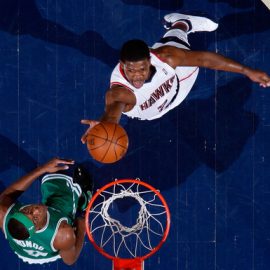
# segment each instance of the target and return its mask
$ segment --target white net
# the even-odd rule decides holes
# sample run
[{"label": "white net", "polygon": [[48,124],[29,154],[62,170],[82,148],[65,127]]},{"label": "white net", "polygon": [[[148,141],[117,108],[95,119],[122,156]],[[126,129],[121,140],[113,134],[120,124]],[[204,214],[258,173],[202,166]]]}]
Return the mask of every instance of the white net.
[{"label": "white net", "polygon": [[116,182],[112,187],[101,192],[96,200],[89,213],[89,217],[88,221],[91,234],[96,244],[103,249],[103,251],[111,256],[125,258],[132,258],[144,256],[153,250],[163,240],[167,222],[168,214],[162,202],[159,197],[159,191],[155,192],[138,183],[122,183],[120,184]]}]

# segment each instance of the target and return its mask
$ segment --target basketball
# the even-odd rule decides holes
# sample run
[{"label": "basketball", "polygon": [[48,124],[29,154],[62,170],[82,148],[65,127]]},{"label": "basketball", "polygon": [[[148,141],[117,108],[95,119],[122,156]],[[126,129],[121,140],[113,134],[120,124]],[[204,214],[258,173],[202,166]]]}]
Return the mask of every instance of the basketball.
[{"label": "basketball", "polygon": [[106,122],[101,122],[93,127],[90,131],[87,136],[87,147],[91,156],[96,160],[102,163],[113,163],[119,160],[126,154],[128,147],[129,140],[126,131],[118,124]]}]

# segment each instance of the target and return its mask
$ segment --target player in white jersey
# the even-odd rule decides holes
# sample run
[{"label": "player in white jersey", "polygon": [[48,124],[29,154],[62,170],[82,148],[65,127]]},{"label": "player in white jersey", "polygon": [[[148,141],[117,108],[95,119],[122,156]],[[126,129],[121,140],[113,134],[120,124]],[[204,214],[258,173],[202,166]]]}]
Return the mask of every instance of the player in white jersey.
[{"label": "player in white jersey", "polygon": [[177,67],[176,70],[158,58],[152,51],[150,54],[150,60],[151,64],[155,69],[151,78],[148,79],[141,88],[137,88],[128,81],[122,69],[120,64],[117,65],[112,74],[111,79],[111,87],[123,86],[131,91],[136,96],[136,105],[130,110],[124,113],[128,116],[133,118],[135,117],[144,120],[152,120],[160,117],[181,103],[190,91],[194,82],[195,82],[198,72],[198,67]]},{"label": "player in white jersey", "polygon": [[270,87],[270,77],[264,72],[243,65],[233,60],[216,53],[204,51],[191,51],[188,39],[188,34],[201,31],[214,31],[219,25],[207,18],[176,13],[165,15],[165,28],[168,30],[160,41],[156,43],[149,49],[147,45],[141,40],[131,40],[125,43],[122,48],[120,54],[120,61],[113,71],[111,77],[111,85],[106,94],[105,107],[105,111],[99,121],[89,120],[82,120],[81,123],[91,125],[82,137],[81,141],[85,144],[87,135],[90,129],[100,121],[118,123],[123,113],[130,117],[134,117],[144,120],[150,120],[158,118],[177,106],[183,101],[191,89],[196,79],[198,72],[198,67],[202,67],[217,70],[221,70],[243,74],[253,81],[264,87]]}]

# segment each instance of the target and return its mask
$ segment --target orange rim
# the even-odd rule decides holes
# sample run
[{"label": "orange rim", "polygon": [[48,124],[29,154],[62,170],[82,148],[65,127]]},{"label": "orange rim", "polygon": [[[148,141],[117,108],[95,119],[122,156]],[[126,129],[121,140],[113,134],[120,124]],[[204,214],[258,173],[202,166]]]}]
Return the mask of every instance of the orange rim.
[{"label": "orange rim", "polygon": [[129,183],[133,183],[141,185],[151,190],[158,196],[165,208],[166,212],[166,227],[164,231],[164,234],[158,245],[146,255],[140,257],[129,259],[128,260],[132,261],[132,260],[136,261],[141,260],[139,261],[143,261],[151,256],[160,249],[163,244],[166,240],[170,229],[170,213],[169,208],[166,201],[159,191],[149,184],[136,179],[122,179],[120,180],[112,181],[101,188],[95,193],[90,201],[86,210],[86,220],[85,218],[86,230],[87,234],[90,241],[99,252],[103,255],[109,259],[114,260],[114,261],[118,259],[122,260],[126,260],[111,255],[109,254],[103,249],[98,245],[96,243],[89,228],[88,220],[89,220],[90,209],[91,209],[96,199],[102,192],[111,187],[118,184]]}]

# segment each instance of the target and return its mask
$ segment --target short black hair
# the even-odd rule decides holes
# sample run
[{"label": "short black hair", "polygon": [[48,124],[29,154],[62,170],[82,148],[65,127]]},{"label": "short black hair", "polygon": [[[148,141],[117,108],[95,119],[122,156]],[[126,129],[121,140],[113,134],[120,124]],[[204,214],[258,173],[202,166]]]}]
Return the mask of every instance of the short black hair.
[{"label": "short black hair", "polygon": [[130,61],[134,62],[146,59],[150,59],[150,52],[149,48],[145,42],[141,40],[137,39],[133,39],[126,42],[123,45],[120,52],[120,59],[122,62],[126,61]]},{"label": "short black hair", "polygon": [[27,229],[22,223],[17,220],[13,218],[12,218],[8,221],[8,225],[7,225],[9,233],[14,239],[21,240],[26,240],[30,235]]}]

